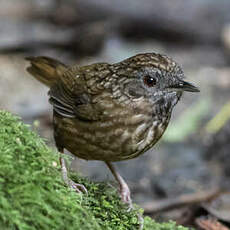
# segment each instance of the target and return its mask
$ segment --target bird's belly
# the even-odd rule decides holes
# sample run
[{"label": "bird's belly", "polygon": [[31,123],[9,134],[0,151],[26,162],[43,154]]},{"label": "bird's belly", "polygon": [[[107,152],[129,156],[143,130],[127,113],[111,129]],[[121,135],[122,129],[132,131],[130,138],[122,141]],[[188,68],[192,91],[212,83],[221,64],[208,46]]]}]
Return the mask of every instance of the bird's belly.
[{"label": "bird's belly", "polygon": [[127,119],[123,119],[118,117],[104,122],[83,122],[75,119],[63,118],[54,118],[55,134],[61,145],[73,154],[81,158],[88,160],[115,161],[119,161],[134,158],[152,147],[164,132],[164,128],[159,128],[159,122],[155,120],[153,122],[148,116],[141,114],[136,114]]}]

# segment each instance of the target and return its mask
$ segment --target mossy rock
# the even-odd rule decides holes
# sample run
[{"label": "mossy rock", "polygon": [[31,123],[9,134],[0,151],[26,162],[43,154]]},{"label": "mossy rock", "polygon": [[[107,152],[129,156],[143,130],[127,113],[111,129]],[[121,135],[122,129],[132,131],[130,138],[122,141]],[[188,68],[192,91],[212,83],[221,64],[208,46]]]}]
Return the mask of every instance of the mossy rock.
[{"label": "mossy rock", "polygon": [[[8,112],[4,111],[0,111],[0,230],[32,230],[36,229],[43,230],[88,230],[127,230],[138,229],[138,223],[137,214],[140,210],[128,212],[126,207],[121,203],[115,189],[109,186],[105,183],[98,183],[92,182],[73,173],[72,178],[77,181],[84,184],[88,191],[88,195],[84,194],[78,194],[64,185],[61,176],[58,158],[58,153],[48,147],[40,137],[30,130],[29,126],[22,123],[19,119]],[[144,229],[169,230],[184,230],[188,229],[181,226],[176,226],[175,222],[163,223],[157,223],[147,216],[144,220]]]}]

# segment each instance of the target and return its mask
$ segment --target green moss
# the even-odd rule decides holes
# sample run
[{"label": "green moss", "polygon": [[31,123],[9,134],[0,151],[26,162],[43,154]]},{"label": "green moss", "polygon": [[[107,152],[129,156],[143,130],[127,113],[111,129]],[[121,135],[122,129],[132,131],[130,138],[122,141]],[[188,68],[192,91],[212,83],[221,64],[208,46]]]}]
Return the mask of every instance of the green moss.
[{"label": "green moss", "polygon": [[[67,229],[96,230],[126,230],[138,229],[137,211],[127,212],[125,207],[120,201],[114,188],[110,187],[105,183],[94,183],[73,173],[72,175],[73,179],[85,185],[88,190],[88,196],[85,194],[78,194],[64,185],[61,177],[58,157],[58,153],[52,150],[45,145],[44,141],[40,138],[16,117],[5,111],[0,111],[0,223],[1,229],[20,230],[27,230],[40,229],[45,230],[58,229],[63,230]],[[150,218],[146,217],[144,229],[169,230],[169,229],[182,230],[187,229],[176,225],[172,222],[161,224],[156,223]]]}]

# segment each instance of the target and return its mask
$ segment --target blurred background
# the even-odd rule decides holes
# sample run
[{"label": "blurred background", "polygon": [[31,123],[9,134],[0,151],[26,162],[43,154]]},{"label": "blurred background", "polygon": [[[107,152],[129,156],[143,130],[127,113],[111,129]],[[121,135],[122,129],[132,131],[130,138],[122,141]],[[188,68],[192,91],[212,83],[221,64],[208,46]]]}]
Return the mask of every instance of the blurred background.
[{"label": "blurred background", "polygon": [[[197,94],[185,94],[174,110],[171,122],[165,134],[161,140],[154,148],[138,158],[115,164],[130,186],[132,193],[133,200],[146,209],[146,213],[158,220],[164,220],[173,219],[182,224],[189,225],[195,216],[199,215],[197,210],[211,214],[226,222],[230,222],[230,200],[229,195],[218,195],[217,198],[205,205],[197,204],[159,212],[154,212],[154,205],[158,201],[175,198],[181,195],[200,194],[217,189],[228,188],[230,173],[230,0],[195,0],[191,1],[175,0],[168,1],[146,0],[118,0],[114,1],[102,0],[0,0],[0,108],[8,110],[18,115],[44,138],[50,146],[54,146],[52,131],[52,108],[48,103],[47,88],[32,78],[25,70],[27,64],[24,60],[24,56],[39,55],[54,57],[67,64],[77,64],[82,65],[97,62],[104,62],[115,63],[138,53],[151,52],[157,52],[169,55],[182,66],[188,79],[200,88],[201,92]],[[72,163],[72,167],[95,181],[113,180],[111,174],[102,162],[87,162],[76,158]]]}]

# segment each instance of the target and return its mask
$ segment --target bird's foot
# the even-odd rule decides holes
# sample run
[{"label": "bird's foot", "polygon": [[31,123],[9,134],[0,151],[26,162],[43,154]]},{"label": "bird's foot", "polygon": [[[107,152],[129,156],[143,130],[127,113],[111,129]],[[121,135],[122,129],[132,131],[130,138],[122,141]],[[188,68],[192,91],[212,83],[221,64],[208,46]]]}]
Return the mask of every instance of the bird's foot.
[{"label": "bird's foot", "polygon": [[[67,172],[67,170],[64,158],[60,157],[60,161],[61,167],[62,177],[66,185],[73,189],[78,193],[83,193],[81,192],[88,194],[88,192],[84,185],[77,183],[76,183],[69,178]],[[60,150],[60,152],[63,152],[63,150]]]},{"label": "bird's foot", "polygon": [[88,194],[88,192],[84,185],[77,183],[76,183],[73,181],[69,179],[67,183],[68,186],[73,189],[78,193],[84,193]]},{"label": "bird's foot", "polygon": [[[120,188],[120,193],[121,201],[125,204],[127,204],[128,208],[128,212],[134,209],[133,207],[130,190],[127,184],[121,176],[117,171],[111,162],[105,162],[112,173],[119,184]],[[137,216],[139,224],[139,230],[142,230],[143,228],[144,221],[142,215],[142,213],[137,213]]]},{"label": "bird's foot", "polygon": [[122,188],[120,189],[120,193],[121,199],[123,203],[127,204],[128,208],[128,211],[131,211],[133,208],[132,200],[131,198],[131,194],[128,186],[126,185],[128,184],[124,184]]},{"label": "bird's foot", "polygon": [[139,230],[142,230],[144,226],[144,219],[142,213],[138,213],[137,216],[139,224]]},{"label": "bird's foot", "polygon": [[[128,186],[124,186],[121,190],[120,193],[122,202],[126,204],[127,204],[128,208],[128,212],[134,209],[132,202],[131,195],[130,191]],[[139,224],[139,230],[142,230],[143,229],[144,221],[142,214],[143,213],[138,212],[137,215],[138,220]]]}]

